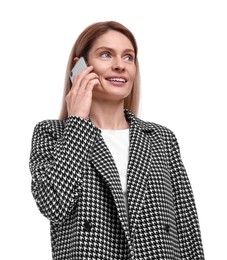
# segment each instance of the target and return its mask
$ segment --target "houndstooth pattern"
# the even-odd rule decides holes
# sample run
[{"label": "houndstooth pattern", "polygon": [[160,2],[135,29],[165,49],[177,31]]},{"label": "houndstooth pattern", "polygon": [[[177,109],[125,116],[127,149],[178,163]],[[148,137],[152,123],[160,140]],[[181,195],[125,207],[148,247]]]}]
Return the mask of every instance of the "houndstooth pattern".
[{"label": "houndstooth pattern", "polygon": [[83,120],[75,116],[69,117],[66,121],[54,120],[46,120],[36,125],[33,136],[30,160],[30,168],[32,175],[32,192],[41,213],[50,220],[53,260],[76,260],[94,259],[117,260],[143,260],[147,259],[158,260],[200,260],[204,258],[198,219],[192,191],[187,175],[181,160],[179,148],[175,135],[171,131],[164,127],[153,123],[145,122],[135,117],[130,111],[126,110],[125,115],[130,124],[130,145],[127,181],[129,224],[127,218],[119,174],[112,157],[101,135],[101,131],[94,126],[90,120]]}]

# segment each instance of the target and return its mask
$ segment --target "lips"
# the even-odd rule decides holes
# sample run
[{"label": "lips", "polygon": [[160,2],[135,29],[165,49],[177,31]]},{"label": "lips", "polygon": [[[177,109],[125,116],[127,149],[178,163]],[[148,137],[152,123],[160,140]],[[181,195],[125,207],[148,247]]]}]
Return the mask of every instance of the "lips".
[{"label": "lips", "polygon": [[121,83],[125,83],[128,81],[126,79],[121,77],[122,78],[116,77],[109,77],[111,78],[107,78],[105,79],[111,82]]}]

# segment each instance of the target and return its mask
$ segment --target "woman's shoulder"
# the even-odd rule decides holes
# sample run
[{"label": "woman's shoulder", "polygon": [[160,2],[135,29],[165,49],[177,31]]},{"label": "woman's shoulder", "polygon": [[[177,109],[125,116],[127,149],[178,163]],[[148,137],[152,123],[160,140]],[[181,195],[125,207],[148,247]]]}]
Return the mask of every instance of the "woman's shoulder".
[{"label": "woman's shoulder", "polygon": [[64,133],[67,133],[71,135],[73,133],[84,133],[82,134],[94,133],[99,132],[98,128],[95,127],[92,123],[90,119],[83,119],[77,116],[71,116],[64,120],[55,119],[49,120],[45,120],[41,121],[36,124],[34,132],[39,134],[40,135],[48,135],[56,138],[60,138]]},{"label": "woman's shoulder", "polygon": [[49,128],[53,127],[54,128],[60,128],[64,127],[65,123],[65,121],[64,120],[54,119],[48,119],[40,121],[35,125],[39,127]]},{"label": "woman's shoulder", "polygon": [[168,127],[161,124],[154,122],[148,121],[142,120],[144,119],[137,118],[138,123],[139,123],[143,130],[144,129],[146,131],[154,132],[158,134],[170,136],[173,136],[174,134],[174,132],[169,128]]},{"label": "woman's shoulder", "polygon": [[65,121],[56,119],[46,119],[48,120],[43,120],[38,122],[35,126],[34,132],[36,133],[43,134],[50,134],[56,137],[57,137],[61,136],[64,130],[65,126]]},{"label": "woman's shoulder", "polygon": [[142,128],[147,134],[154,142],[158,141],[162,141],[160,142],[163,143],[167,150],[171,150],[174,145],[179,143],[178,142],[175,133],[169,128],[161,124],[153,122],[141,120],[142,119],[138,119]]}]

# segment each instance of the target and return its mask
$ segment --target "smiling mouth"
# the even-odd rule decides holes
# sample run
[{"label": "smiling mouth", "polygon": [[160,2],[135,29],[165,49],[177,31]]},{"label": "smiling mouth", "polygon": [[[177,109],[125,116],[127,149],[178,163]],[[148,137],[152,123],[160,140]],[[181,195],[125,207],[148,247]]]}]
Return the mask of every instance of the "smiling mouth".
[{"label": "smiling mouth", "polygon": [[128,81],[126,79],[120,78],[107,78],[108,81],[121,83],[125,83]]}]

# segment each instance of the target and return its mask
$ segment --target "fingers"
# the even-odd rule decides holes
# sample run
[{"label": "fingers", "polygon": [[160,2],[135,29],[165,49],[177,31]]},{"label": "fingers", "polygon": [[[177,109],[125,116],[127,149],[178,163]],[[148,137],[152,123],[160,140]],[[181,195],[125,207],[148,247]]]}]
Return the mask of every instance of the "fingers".
[{"label": "fingers", "polygon": [[92,102],[92,92],[94,87],[100,83],[99,79],[96,73],[92,72],[93,68],[92,66],[87,67],[82,73],[76,76],[75,76],[72,87],[67,96],[66,95],[66,100],[68,112],[68,115],[76,115],[85,118],[89,117],[91,104]]},{"label": "fingers", "polygon": [[93,86],[94,86],[99,83],[99,79],[97,75],[93,71],[92,73],[93,68],[94,67],[90,66],[89,67],[85,69],[82,73],[76,76],[75,76],[71,90],[72,92],[77,93],[80,89],[80,91],[84,91],[87,87],[89,85],[90,87],[92,82]]},{"label": "fingers", "polygon": [[93,67],[92,66],[88,66],[90,67],[87,67],[84,71],[79,74],[75,76],[73,81],[72,88],[76,88],[80,87],[82,81],[91,75],[89,74],[92,74],[92,71]]}]

